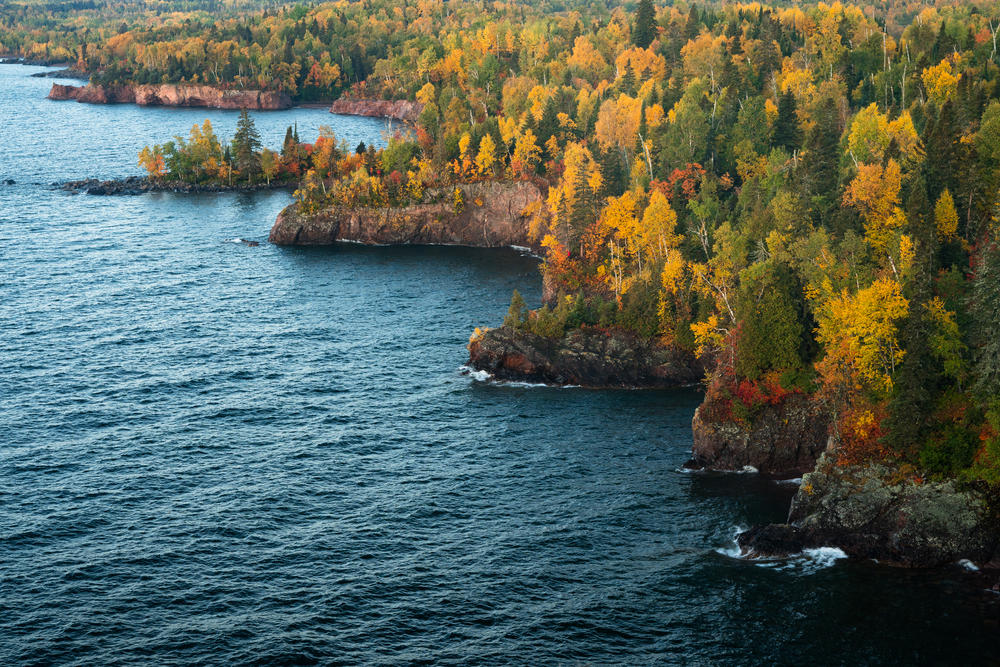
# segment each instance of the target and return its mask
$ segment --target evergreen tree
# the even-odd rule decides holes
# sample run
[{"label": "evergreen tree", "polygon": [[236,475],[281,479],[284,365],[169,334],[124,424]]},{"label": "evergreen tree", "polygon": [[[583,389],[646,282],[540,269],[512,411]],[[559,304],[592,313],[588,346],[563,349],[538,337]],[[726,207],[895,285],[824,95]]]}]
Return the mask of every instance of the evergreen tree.
[{"label": "evergreen tree", "polygon": [[255,127],[254,121],[245,108],[242,108],[237,125],[237,130],[232,142],[235,153],[235,160],[238,171],[250,182],[260,173],[260,150],[262,145],[259,134]]},{"label": "evergreen tree", "polygon": [[682,34],[684,42],[686,43],[698,36],[700,32],[700,21],[696,5],[692,3],[688,14],[686,23]]},{"label": "evergreen tree", "polygon": [[294,138],[292,126],[288,126],[281,150],[281,156],[287,156],[293,152],[294,144]]},{"label": "evergreen tree", "polygon": [[913,276],[907,285],[909,306],[907,319],[902,332],[902,345],[906,356],[894,375],[894,392],[888,406],[889,416],[883,424],[887,431],[885,441],[898,453],[907,453],[919,449],[926,434],[928,418],[933,408],[933,390],[940,373],[931,351],[930,339],[933,332],[925,310],[931,299],[937,251],[936,230],[923,177],[919,175],[912,184],[906,212],[910,231],[913,237],[915,251]]},{"label": "evergreen tree", "polygon": [[625,173],[621,163],[621,160],[616,149],[612,149],[605,152],[603,150],[600,155],[600,164],[603,188],[601,195],[603,199],[611,196],[618,197],[624,193],[625,187]]},{"label": "evergreen tree", "polygon": [[955,109],[953,101],[949,98],[942,106],[936,123],[927,122],[924,139],[926,157],[925,164],[933,166],[926,171],[928,196],[934,202],[946,188],[953,192],[960,192],[961,189],[956,177],[959,157],[959,138],[955,121]]},{"label": "evergreen tree", "polygon": [[627,62],[625,66],[625,70],[619,80],[618,85],[620,92],[632,96],[636,85],[636,78],[634,72],[631,67],[631,63]]},{"label": "evergreen tree", "polygon": [[993,219],[977,250],[974,263],[969,308],[973,323],[971,337],[973,351],[975,380],[973,390],[983,403],[1000,400],[1000,228],[1000,201],[994,209]]},{"label": "evergreen tree", "polygon": [[655,9],[651,0],[640,0],[636,15],[634,28],[632,32],[632,41],[637,47],[645,49],[650,45],[657,35],[657,26],[655,14]]},{"label": "evergreen tree", "polygon": [[554,156],[549,154],[547,143],[550,138],[558,134],[559,130],[558,111],[554,97],[549,97],[544,108],[542,118],[538,125],[537,133],[538,145],[543,149],[543,162],[554,159]]},{"label": "evergreen tree", "polygon": [[839,171],[838,159],[840,135],[836,105],[833,99],[828,97],[821,103],[816,115],[816,121],[806,141],[804,161],[805,176],[803,180],[807,195],[811,198],[814,215],[823,221],[828,217],[831,210],[837,203],[837,194]]},{"label": "evergreen tree", "polygon": [[801,131],[797,114],[797,102],[790,89],[779,98],[778,113],[771,142],[773,147],[782,148],[791,153],[801,148]]}]

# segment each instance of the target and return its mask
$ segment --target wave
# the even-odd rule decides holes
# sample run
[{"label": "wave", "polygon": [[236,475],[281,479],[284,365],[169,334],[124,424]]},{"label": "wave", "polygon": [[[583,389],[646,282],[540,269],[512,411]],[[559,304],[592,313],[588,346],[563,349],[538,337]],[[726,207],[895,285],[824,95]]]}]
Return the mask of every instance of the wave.
[{"label": "wave", "polygon": [[832,567],[837,561],[847,559],[847,554],[841,549],[834,547],[823,547],[806,549],[799,553],[782,558],[764,558],[754,555],[753,551],[743,552],[738,543],[739,536],[748,529],[744,526],[735,526],[731,546],[716,548],[715,552],[727,557],[749,562],[756,566],[778,571],[789,570],[809,574]]},{"label": "wave", "polygon": [[581,385],[555,385],[543,383],[534,383],[518,381],[496,380],[493,375],[487,371],[477,369],[464,365],[457,369],[461,374],[470,376],[473,379],[482,382],[489,382],[497,386],[520,388],[579,388]]}]

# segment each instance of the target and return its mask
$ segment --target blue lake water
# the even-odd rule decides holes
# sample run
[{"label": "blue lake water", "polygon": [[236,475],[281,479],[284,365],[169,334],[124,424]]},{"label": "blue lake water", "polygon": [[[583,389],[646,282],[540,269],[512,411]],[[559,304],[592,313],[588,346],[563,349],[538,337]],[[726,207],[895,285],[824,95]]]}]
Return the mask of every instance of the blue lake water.
[{"label": "blue lake water", "polygon": [[[76,104],[43,99],[53,81],[27,77],[40,68],[0,65],[0,176],[17,182],[0,188],[0,665],[998,665],[1000,595],[983,591],[982,579],[959,566],[909,572],[817,553],[777,562],[748,562],[729,555],[737,526],[784,520],[794,485],[749,476],[679,472],[688,455],[698,391],[600,391],[491,384],[461,373],[472,328],[499,324],[515,288],[536,304],[541,294],[536,260],[513,249],[338,246],[282,249],[264,242],[277,214],[292,198],[287,192],[121,197],[77,196],[49,186],[52,181],[140,174],[135,155],[144,144],[161,143],[209,117],[219,135],[233,135],[237,112]],[[266,144],[279,146],[287,126],[296,122],[304,141],[326,123],[351,145],[383,141],[380,121],[333,116],[319,108],[254,114]],[[261,241],[252,248],[232,239]]]}]

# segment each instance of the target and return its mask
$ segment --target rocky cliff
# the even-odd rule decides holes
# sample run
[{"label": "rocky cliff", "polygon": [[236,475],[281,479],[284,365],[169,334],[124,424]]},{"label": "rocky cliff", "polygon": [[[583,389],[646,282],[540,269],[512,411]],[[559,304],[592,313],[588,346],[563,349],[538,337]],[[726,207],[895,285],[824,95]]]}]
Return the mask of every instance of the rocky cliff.
[{"label": "rocky cliff", "polygon": [[139,105],[153,105],[187,107],[205,107],[225,109],[273,110],[290,108],[292,103],[288,94],[284,92],[239,90],[222,90],[206,85],[179,85],[173,84],[116,86],[88,85],[81,87],[54,84],[47,98],[58,101],[71,100],[97,104],[120,103],[133,103]]},{"label": "rocky cliff", "polygon": [[791,508],[788,524],[753,527],[738,538],[741,549],[752,557],[780,557],[819,547],[836,547],[853,557],[871,559],[893,565],[909,567],[929,567],[965,558],[981,566],[1000,567],[1000,523],[997,516],[998,494],[983,487],[960,487],[956,481],[929,482],[884,465],[843,467],[836,464],[829,453],[820,459],[814,472],[805,475]]},{"label": "rocky cliff", "polygon": [[335,101],[331,107],[330,112],[338,114],[390,118],[413,123],[417,121],[424,105],[417,102],[403,100],[393,101],[356,99],[340,99]]},{"label": "rocky cliff", "polygon": [[780,405],[762,407],[749,425],[734,421],[717,421],[706,417],[714,412],[710,399],[696,410],[692,423],[693,429],[692,455],[695,464],[717,470],[741,470],[749,466],[763,473],[807,472],[813,469],[818,459],[827,447],[829,419],[820,407],[803,394],[792,394]]},{"label": "rocky cliff", "polygon": [[570,330],[561,338],[548,338],[507,327],[488,330],[473,338],[468,345],[470,356],[468,365],[474,369],[488,372],[498,379],[564,385],[580,385],[590,387],[678,387],[698,382],[704,375],[704,367],[692,354],[650,339],[644,339],[633,332],[615,329],[607,330],[590,327]]},{"label": "rocky cliff", "polygon": [[490,181],[459,185],[464,202],[462,210],[456,213],[453,201],[454,186],[424,192],[423,203],[403,208],[330,207],[313,214],[302,214],[297,204],[288,207],[280,213],[270,233],[269,242],[280,245],[303,245],[330,244],[340,239],[375,244],[441,244],[491,247],[515,245],[538,248],[528,237],[529,217],[523,214],[529,205],[542,199],[544,194],[537,184],[527,181],[504,182]]}]

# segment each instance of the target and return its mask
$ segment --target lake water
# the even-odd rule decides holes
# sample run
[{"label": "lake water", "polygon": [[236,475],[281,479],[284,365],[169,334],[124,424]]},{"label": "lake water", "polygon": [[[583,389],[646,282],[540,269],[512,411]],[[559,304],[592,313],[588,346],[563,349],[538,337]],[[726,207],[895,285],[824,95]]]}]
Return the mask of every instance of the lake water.
[{"label": "lake water", "polygon": [[[0,176],[18,183],[0,187],[0,665],[998,665],[1000,596],[983,590],[983,578],[957,565],[930,571],[906,571],[814,553],[781,562],[746,562],[730,555],[737,526],[784,520],[795,487],[749,474],[690,474],[679,470],[689,455],[697,391],[600,391],[492,384],[461,373],[472,328],[499,324],[515,288],[536,304],[541,294],[536,260],[513,249],[336,246],[324,248],[277,248],[264,242],[277,214],[291,200],[287,192],[119,197],[77,196],[49,186],[52,181],[140,174],[135,155],[144,143],[161,143],[209,117],[220,136],[233,135],[237,112],[91,105],[44,100],[52,80],[27,77],[42,68],[2,66],[0,72]],[[381,142],[381,122],[332,116],[319,108],[254,114],[266,144],[276,147],[294,121],[305,141],[326,123],[351,144]],[[252,248],[232,239],[261,241]]]}]

